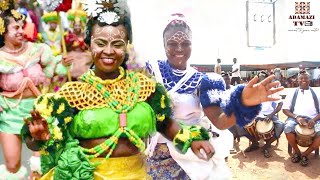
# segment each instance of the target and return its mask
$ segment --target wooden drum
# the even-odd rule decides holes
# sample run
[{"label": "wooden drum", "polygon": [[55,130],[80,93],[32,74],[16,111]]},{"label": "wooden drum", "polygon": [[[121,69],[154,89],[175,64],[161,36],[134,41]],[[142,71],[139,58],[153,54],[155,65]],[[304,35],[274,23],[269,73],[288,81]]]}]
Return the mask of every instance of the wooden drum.
[{"label": "wooden drum", "polygon": [[295,130],[296,136],[296,140],[298,145],[304,147],[309,147],[313,142],[313,140],[316,134],[314,128],[309,129],[307,126],[303,126],[298,124],[297,126],[296,124]]},{"label": "wooden drum", "polygon": [[245,126],[244,127],[244,128],[249,134],[257,139],[259,139],[256,129],[256,120],[253,120],[253,121]]},{"label": "wooden drum", "polygon": [[272,138],[274,135],[274,125],[272,120],[268,121],[263,120],[263,121],[261,120],[256,122],[256,128],[259,138],[266,140]]}]

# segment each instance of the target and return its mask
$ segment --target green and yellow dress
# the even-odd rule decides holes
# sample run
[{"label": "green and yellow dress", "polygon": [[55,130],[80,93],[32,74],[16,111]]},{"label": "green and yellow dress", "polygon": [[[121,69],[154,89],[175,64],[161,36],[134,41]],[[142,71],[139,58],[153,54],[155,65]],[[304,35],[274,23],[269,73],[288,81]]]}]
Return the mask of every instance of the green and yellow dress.
[{"label": "green and yellow dress", "polygon": [[[122,137],[128,138],[132,143],[142,151],[146,148],[143,139],[157,131],[165,128],[171,113],[170,101],[163,86],[162,86],[146,76],[140,73],[131,71],[125,71],[120,67],[121,72],[119,77],[114,80],[103,80],[96,76],[91,70],[81,76],[81,82],[67,82],[56,94],[47,94],[39,97],[35,102],[34,108],[47,120],[51,136],[49,140],[40,144],[41,154],[41,164],[44,175],[41,179],[146,179],[146,172],[144,163],[144,159],[141,154],[128,157],[109,158],[117,145],[118,139]],[[84,148],[79,145],[79,140],[100,138],[109,137],[107,140],[93,148],[89,149]],[[30,135],[25,125],[22,131],[25,138]],[[107,152],[107,156],[101,158],[100,154]]]}]

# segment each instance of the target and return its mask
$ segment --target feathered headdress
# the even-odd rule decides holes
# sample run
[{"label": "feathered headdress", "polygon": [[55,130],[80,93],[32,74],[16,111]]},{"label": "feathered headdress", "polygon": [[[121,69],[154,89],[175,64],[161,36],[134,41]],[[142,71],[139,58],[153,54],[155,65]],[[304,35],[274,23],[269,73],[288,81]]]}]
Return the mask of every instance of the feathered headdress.
[{"label": "feathered headdress", "polygon": [[85,6],[83,7],[87,14],[90,18],[97,18],[97,20],[101,23],[105,23],[109,25],[113,24],[118,22],[126,16],[130,18],[130,14],[129,9],[127,5],[127,1],[125,0],[82,0],[81,3]]},{"label": "feathered headdress", "polygon": [[52,11],[52,12],[45,13],[42,17],[42,19],[45,23],[52,22],[58,22],[58,13],[56,11]]},{"label": "feathered headdress", "polygon": [[73,27],[74,23],[81,23],[81,26],[84,27],[86,22],[86,18],[87,16],[86,12],[82,10],[72,9],[67,12],[67,17],[70,22],[71,22],[71,26]]},{"label": "feathered headdress", "polygon": [[[39,4],[40,4],[43,9],[49,12],[56,11],[61,11],[66,12],[70,9],[72,4],[72,0],[37,0]],[[92,0],[87,0],[90,1]]]}]

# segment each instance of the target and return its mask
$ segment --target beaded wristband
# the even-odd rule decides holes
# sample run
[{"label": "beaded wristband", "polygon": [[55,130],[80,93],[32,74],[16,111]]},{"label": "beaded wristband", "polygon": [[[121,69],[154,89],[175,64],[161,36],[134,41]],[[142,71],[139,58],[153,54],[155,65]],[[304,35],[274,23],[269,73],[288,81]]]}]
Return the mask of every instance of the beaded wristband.
[{"label": "beaded wristband", "polygon": [[261,104],[254,106],[244,106],[241,101],[241,98],[242,92],[245,86],[243,85],[238,85],[237,87],[231,94],[229,101],[227,101],[226,105],[223,107],[222,108],[225,114],[226,114],[229,118],[233,112],[236,118],[236,123],[240,126],[242,127],[249,123],[257,116],[261,109]]},{"label": "beaded wristband", "polygon": [[183,126],[176,135],[173,140],[174,145],[184,154],[185,154],[193,141],[200,140],[209,140],[209,135],[207,131],[207,130],[200,126],[196,126],[194,125],[192,126]]}]

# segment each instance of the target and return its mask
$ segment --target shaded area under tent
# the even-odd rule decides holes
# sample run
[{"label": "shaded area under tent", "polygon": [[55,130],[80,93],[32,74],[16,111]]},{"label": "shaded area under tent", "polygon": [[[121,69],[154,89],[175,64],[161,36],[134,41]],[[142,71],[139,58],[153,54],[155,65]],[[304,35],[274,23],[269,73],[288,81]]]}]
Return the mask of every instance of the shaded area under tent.
[{"label": "shaded area under tent", "polygon": [[[312,69],[318,67],[320,67],[320,61],[299,61],[295,62],[285,62],[281,63],[263,64],[240,64],[240,67],[241,71],[253,71],[268,70],[272,70],[276,68],[281,68],[279,69],[286,70],[292,68],[298,68],[300,64],[301,65],[305,68],[309,68]],[[201,72],[213,72],[214,70],[214,64],[191,64],[191,66],[196,68]],[[221,64],[222,70],[223,71],[227,71],[227,72],[232,70],[232,64]]]}]

